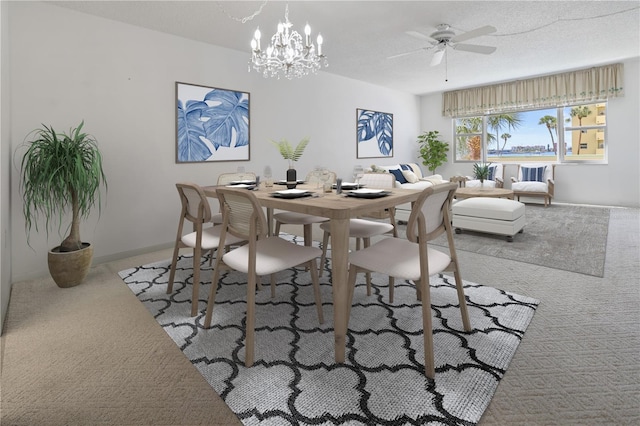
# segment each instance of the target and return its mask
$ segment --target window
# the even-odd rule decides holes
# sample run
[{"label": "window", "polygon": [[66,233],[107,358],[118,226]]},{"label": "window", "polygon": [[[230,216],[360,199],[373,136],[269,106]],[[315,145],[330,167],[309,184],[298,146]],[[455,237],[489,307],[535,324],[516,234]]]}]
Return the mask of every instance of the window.
[{"label": "window", "polygon": [[588,104],[524,111],[504,112],[479,116],[454,118],[455,161],[462,162],[468,161],[503,162],[577,162],[606,163],[607,158],[606,131],[606,101]]}]

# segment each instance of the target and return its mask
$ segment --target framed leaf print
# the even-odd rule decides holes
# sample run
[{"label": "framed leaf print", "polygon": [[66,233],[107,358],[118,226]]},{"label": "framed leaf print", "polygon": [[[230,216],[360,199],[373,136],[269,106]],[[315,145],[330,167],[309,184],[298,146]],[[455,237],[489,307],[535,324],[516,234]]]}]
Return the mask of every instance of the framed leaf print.
[{"label": "framed leaf print", "polygon": [[249,106],[250,97],[248,92],[237,91],[176,82],[176,163],[183,163],[250,160],[250,127]]},{"label": "framed leaf print", "polygon": [[357,158],[370,158],[393,157],[393,114],[363,109],[356,109],[357,127]]}]

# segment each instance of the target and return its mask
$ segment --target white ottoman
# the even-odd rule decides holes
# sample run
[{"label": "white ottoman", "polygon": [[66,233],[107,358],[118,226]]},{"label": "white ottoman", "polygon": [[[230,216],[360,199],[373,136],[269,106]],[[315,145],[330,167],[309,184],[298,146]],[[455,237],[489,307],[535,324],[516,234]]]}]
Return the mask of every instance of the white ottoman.
[{"label": "white ottoman", "polygon": [[522,232],[525,224],[525,204],[517,201],[500,198],[476,197],[457,201],[452,207],[452,224],[458,234],[463,229],[501,235],[506,235],[509,242],[513,241],[513,236],[517,233]]}]

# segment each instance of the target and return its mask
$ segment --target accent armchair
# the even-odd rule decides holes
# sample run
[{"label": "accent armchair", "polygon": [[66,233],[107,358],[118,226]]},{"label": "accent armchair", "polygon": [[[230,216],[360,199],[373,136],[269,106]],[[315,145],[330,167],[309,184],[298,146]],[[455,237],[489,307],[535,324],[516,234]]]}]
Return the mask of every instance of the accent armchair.
[{"label": "accent armchair", "polygon": [[521,196],[543,197],[545,207],[551,204],[551,200],[554,196],[555,178],[555,164],[528,164],[526,165],[518,165],[518,175],[517,179],[512,176],[512,189],[515,196],[519,202]]}]

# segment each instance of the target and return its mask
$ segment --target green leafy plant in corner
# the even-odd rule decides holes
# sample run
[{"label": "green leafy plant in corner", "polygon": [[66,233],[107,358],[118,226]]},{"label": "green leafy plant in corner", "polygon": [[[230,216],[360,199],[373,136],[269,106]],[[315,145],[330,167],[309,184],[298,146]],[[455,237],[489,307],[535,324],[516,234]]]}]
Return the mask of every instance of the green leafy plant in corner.
[{"label": "green leafy plant in corner", "polygon": [[439,131],[425,131],[423,134],[419,135],[417,141],[420,145],[419,154],[423,161],[422,164],[426,166],[434,174],[436,169],[447,161],[447,153],[449,150],[449,143],[440,140]]},{"label": "green leafy plant in corner", "polygon": [[489,173],[490,163],[475,163],[473,166],[473,171],[475,178],[483,182],[488,179]]},{"label": "green leafy plant in corner", "polygon": [[23,213],[26,221],[25,225],[28,236],[33,226],[38,231],[38,220],[44,218],[47,235],[53,224],[57,222],[59,232],[65,216],[70,211],[72,216],[70,225],[67,229],[68,235],[60,245],[59,251],[75,251],[84,248],[80,235],[80,220],[88,217],[91,210],[95,205],[101,210],[100,186],[104,185],[106,191],[107,184],[102,165],[102,157],[94,137],[82,131],[84,120],[78,126],[67,133],[57,133],[52,126],[44,126],[29,133],[21,146],[26,148],[21,161],[21,188],[24,200]]},{"label": "green leafy plant in corner", "polygon": [[285,139],[278,141],[271,141],[278,149],[283,158],[289,161],[289,167],[293,169],[293,163],[300,159],[307,145],[310,141],[308,137],[305,137],[297,144],[295,148],[291,145],[291,143]]}]

